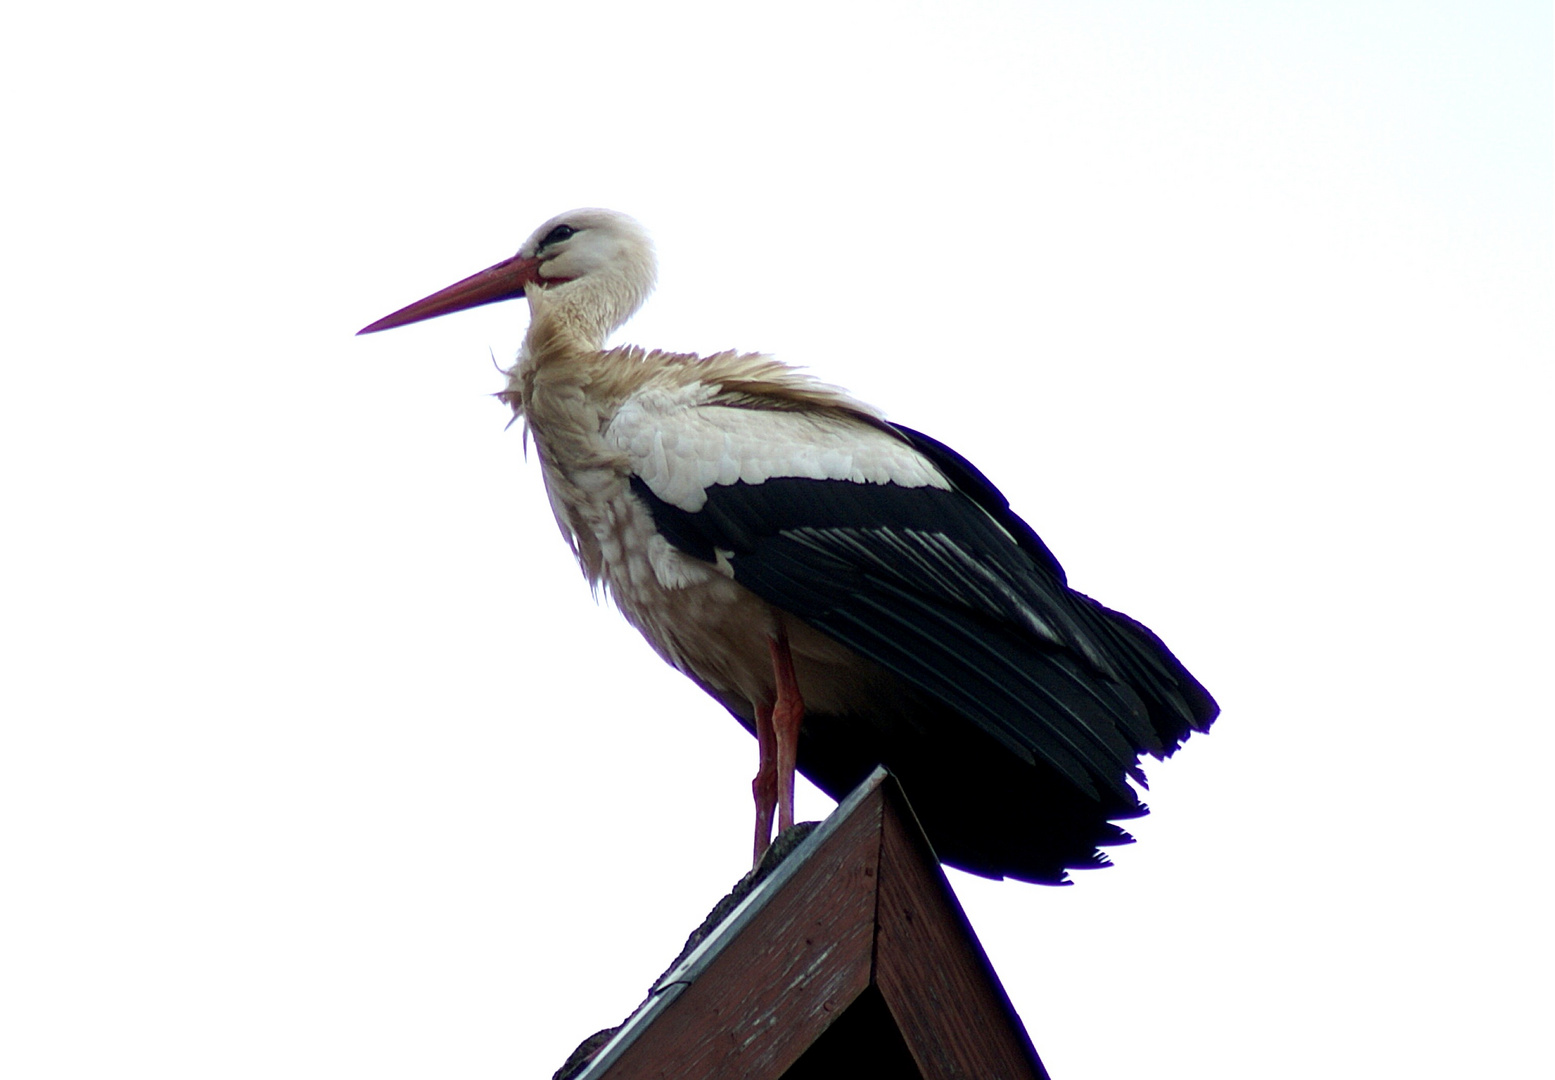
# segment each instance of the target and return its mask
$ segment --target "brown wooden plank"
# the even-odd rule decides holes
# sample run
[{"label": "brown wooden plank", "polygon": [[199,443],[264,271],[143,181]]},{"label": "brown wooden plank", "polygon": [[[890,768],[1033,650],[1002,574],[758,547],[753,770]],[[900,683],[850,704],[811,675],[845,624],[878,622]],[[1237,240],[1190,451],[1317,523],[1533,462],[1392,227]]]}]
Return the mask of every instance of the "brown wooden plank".
[{"label": "brown wooden plank", "polygon": [[870,983],[874,939],[883,798],[878,787],[853,811],[739,933],[625,1050],[603,1075],[602,1080],[646,1080],[672,1077],[676,1080],[777,1080]]},{"label": "brown wooden plank", "polygon": [[1010,1003],[895,782],[886,784],[880,869],[879,925],[875,969],[877,984],[925,1080],[1048,1080],[1019,1018]]}]

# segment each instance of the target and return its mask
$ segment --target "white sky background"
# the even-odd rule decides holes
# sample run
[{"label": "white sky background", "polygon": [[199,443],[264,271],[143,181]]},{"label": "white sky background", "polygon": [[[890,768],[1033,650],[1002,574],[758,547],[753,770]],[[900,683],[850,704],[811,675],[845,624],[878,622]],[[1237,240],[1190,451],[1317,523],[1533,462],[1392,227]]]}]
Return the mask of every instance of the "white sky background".
[{"label": "white sky background", "polygon": [[[526,324],[522,304],[502,305],[358,340],[357,327],[509,254],[537,222],[574,205],[610,205],[643,219],[661,246],[661,292],[622,337],[676,349],[762,348],[838,382],[977,461],[1052,546],[1079,588],[1155,627],[1225,707],[1217,729],[1151,772],[1153,813],[1111,868],[1063,890],[951,877],[1039,1050],[1056,1078],[1548,1075],[1550,687],[1551,11],[1537,3],[956,3],[847,8],[656,4],[25,5],[0,39],[4,109],[3,296],[0,841],[0,1074],[10,1077],[548,1077],[580,1038],[621,1018],[746,863],[752,740],[588,596],[494,392]],[[831,808],[811,789],[802,817]]]}]

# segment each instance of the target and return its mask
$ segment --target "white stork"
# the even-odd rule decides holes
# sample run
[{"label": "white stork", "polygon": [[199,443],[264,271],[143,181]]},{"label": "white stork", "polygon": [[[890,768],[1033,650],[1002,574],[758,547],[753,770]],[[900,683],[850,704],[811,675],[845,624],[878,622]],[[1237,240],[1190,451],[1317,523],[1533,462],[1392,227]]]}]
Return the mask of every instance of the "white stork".
[{"label": "white stork", "polygon": [[613,211],[583,208],[542,224],[514,256],[363,328],[363,334],[522,295],[530,303],[530,325],[503,397],[533,436],[553,512],[590,582],[602,585],[657,652],[727,708],[757,739],[755,851],[758,859],[770,841],[775,805],[779,829],[792,825],[794,768],[838,799],[882,762],[900,778],[940,858],[976,874],[1059,884],[1070,869],[1107,864],[1099,848],[1131,839],[1114,822],[1146,813],[1128,779],[1143,781],[1138,755],[1167,756],[1219,711],[1211,697],[1148,629],[1068,588],[1060,564],[984,475],[953,451],[830,386],[759,354],[684,355],[604,344],[640,307],[656,283],[653,244],[637,221]]}]

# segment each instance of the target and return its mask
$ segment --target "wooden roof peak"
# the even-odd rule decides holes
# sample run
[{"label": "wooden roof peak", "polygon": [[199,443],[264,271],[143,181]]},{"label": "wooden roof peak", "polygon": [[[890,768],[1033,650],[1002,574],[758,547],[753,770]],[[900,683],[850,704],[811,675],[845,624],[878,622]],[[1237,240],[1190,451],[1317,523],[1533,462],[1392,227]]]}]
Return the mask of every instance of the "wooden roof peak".
[{"label": "wooden roof peak", "polygon": [[1046,1072],[893,776],[879,768],[822,823],[785,832],[774,852],[714,909],[643,1002],[620,1027],[591,1036],[556,1074],[555,1080],[630,1080],[673,1077],[677,1080],[810,1080],[832,1076],[866,1075],[884,1080],[1046,1080]]}]

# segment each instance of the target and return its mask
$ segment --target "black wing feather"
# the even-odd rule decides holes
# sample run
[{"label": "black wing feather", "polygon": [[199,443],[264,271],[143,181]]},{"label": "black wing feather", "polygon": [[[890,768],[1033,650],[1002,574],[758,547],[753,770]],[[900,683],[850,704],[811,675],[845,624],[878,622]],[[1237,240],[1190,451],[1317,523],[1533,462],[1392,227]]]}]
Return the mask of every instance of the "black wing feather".
[{"label": "black wing feather", "polygon": [[802,574],[810,554],[863,547],[887,534],[889,530],[804,529],[767,539],[757,560],[732,559],[736,578],[753,591],[851,647],[944,702],[1029,761],[1038,754],[1092,795],[1095,780],[1109,785],[1121,796],[1129,791],[1122,774],[1132,769],[1137,751],[1116,731],[1115,716],[1144,710],[1115,686],[1096,679],[1076,680],[1064,666],[1052,663],[1063,655],[1051,647],[1033,651],[1030,634],[1020,634],[983,611],[921,590],[921,576],[877,561],[855,587],[816,594],[821,603],[803,607],[769,575],[769,569],[781,564],[787,582]]},{"label": "black wing feather", "polygon": [[[1125,680],[1147,703],[1152,727],[1164,745],[1157,747],[1144,742],[1143,748],[1159,756],[1168,756],[1194,731],[1206,731],[1220,711],[1217,702],[1152,631],[1129,616],[1111,609],[1072,589],[1067,592],[1081,604],[1087,629],[1106,645],[1109,656]],[[1064,571],[1035,530],[1011,510],[1007,499],[981,471],[954,450],[927,435],[898,423],[890,426],[920,452],[929,458],[956,487],[974,501],[1007,531],[1038,566],[1045,567],[1058,583],[1068,585]]]},{"label": "black wing feather", "polygon": [[[1148,629],[1068,588],[1063,570],[1036,533],[1012,511],[1000,491],[960,455],[917,431],[896,427],[900,437],[936,465],[953,489],[783,477],[708,487],[703,508],[689,513],[658,498],[643,480],[633,477],[632,489],[650,509],[659,530],[676,549],[709,562],[726,553],[736,580],[761,597],[855,650],[1005,749],[1009,769],[1030,768],[1070,791],[994,799],[1024,829],[1052,827],[1064,837],[1033,844],[1041,850],[1028,861],[981,846],[964,832],[933,838],[948,860],[982,873],[1060,881],[1064,866],[1102,865],[1094,846],[1128,841],[1127,834],[1107,822],[1145,812],[1127,779],[1143,781],[1138,754],[1169,755],[1191,731],[1207,728],[1217,711],[1214,701]],[[857,772],[870,752],[866,746],[831,774],[825,761],[800,764],[829,791]],[[947,803],[982,794],[956,780],[935,812],[949,819],[958,811]],[[967,761],[992,762],[997,756],[969,750]]]}]

